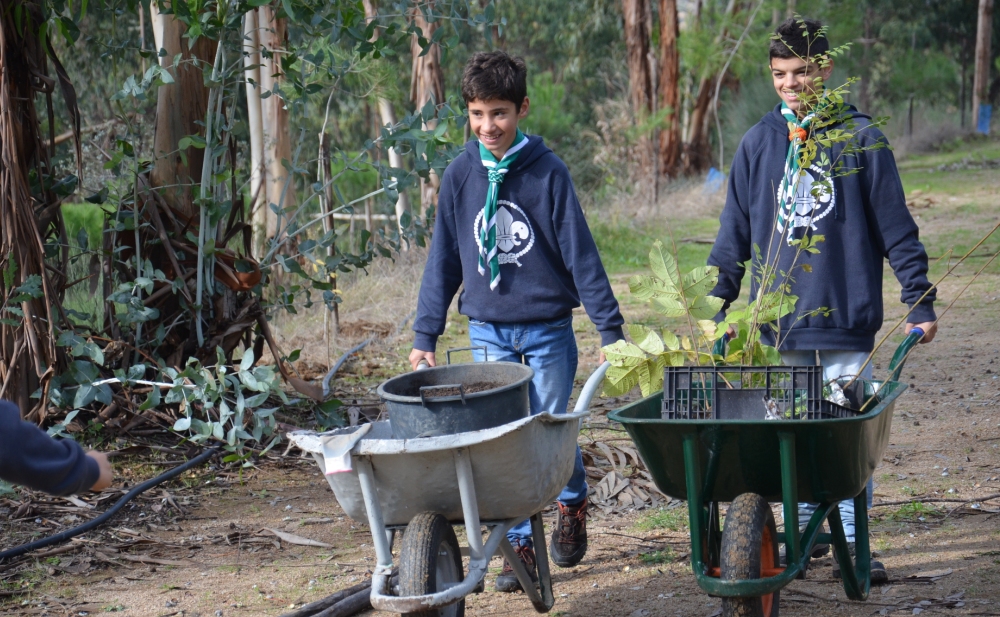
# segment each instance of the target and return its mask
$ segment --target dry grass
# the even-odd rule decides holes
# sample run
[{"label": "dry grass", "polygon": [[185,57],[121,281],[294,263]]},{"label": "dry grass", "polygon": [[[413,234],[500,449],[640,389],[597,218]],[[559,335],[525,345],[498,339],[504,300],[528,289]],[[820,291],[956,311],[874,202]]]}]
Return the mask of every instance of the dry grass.
[{"label": "dry grass", "polygon": [[[407,335],[412,318],[401,328],[402,321],[415,310],[423,270],[427,255],[427,249],[416,248],[396,256],[394,260],[378,258],[367,270],[342,276],[339,283],[344,298],[339,308],[341,330],[337,336],[332,335],[332,317],[325,305],[319,302],[308,308],[299,308],[298,314],[282,314],[273,321],[277,340],[284,353],[301,348],[300,360],[308,364],[330,366],[342,353],[373,335],[377,337],[368,347],[366,353],[391,351],[398,345],[401,338]],[[324,334],[324,327],[329,327],[331,335],[328,342]],[[331,320],[325,323],[325,314]]]}]

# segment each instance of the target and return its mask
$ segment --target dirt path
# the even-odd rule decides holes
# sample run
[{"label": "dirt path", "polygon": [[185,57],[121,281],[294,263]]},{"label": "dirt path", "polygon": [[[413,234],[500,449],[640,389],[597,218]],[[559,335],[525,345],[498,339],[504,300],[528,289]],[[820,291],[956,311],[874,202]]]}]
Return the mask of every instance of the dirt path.
[{"label": "dirt path", "polygon": [[[203,468],[138,501],[108,528],[61,548],[0,566],[0,615],[92,615],[113,612],[125,616],[259,615],[277,617],[291,606],[314,600],[368,577],[375,559],[366,525],[346,519],[311,459],[273,456],[243,476]],[[873,546],[887,567],[892,582],[876,590],[866,604],[847,601],[839,582],[831,578],[829,557],[815,562],[805,581],[795,581],[781,595],[780,610],[786,615],[918,614],[1000,615],[1000,356],[995,324],[1000,323],[1000,268],[995,263],[967,292],[945,319],[938,341],[922,347],[910,357],[903,380],[912,386],[896,404],[891,443],[875,475],[876,491],[872,523]],[[556,616],[717,615],[720,600],[708,597],[697,588],[690,573],[685,518],[667,509],[626,510],[590,520],[590,551],[579,567],[555,571]],[[949,201],[947,193],[921,213],[923,235],[934,248],[956,234],[956,219],[963,222],[962,230],[987,228],[996,222],[991,208],[969,206],[969,200]],[[486,593],[468,598],[467,615],[529,615],[534,613],[524,596],[491,592],[492,581],[501,561],[494,559]],[[67,514],[60,519],[23,514],[3,527],[5,546],[24,540],[26,531],[44,535],[74,523],[73,504],[53,500]],[[582,376],[596,364],[596,338],[583,316],[578,321]],[[603,414],[613,405],[605,402],[581,440],[623,440],[621,429],[606,423]],[[942,285],[941,298],[949,302],[970,281],[971,268]],[[884,302],[890,315],[901,316],[897,290],[889,274]],[[279,539],[268,529],[329,544],[326,547],[301,546]],[[885,368],[892,349],[882,349],[876,365],[876,373]],[[969,197],[973,205],[986,204],[990,192]],[[153,475],[139,467],[136,478]],[[0,512],[0,517],[12,518],[17,512]],[[987,244],[996,251],[1000,237]]]}]

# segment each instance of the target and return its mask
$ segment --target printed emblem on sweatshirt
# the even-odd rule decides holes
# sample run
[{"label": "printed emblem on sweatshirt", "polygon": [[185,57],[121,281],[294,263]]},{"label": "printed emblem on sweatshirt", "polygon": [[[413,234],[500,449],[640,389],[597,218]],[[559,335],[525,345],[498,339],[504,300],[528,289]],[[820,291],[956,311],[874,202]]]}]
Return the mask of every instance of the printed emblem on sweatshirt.
[{"label": "printed emblem on sweatshirt", "polygon": [[[512,263],[521,266],[519,259],[531,250],[535,239],[534,232],[526,215],[520,207],[508,200],[498,200],[498,209],[496,215],[496,219],[498,258],[500,265]],[[483,222],[483,213],[481,209],[475,220],[473,234],[478,247],[482,249],[480,238],[480,233]]]},{"label": "printed emblem on sweatshirt", "polygon": [[[809,228],[815,232],[817,222],[825,217],[832,211],[836,199],[834,186],[827,171],[814,163],[796,179],[791,177],[788,182],[779,187],[777,195],[778,203],[782,211],[791,213],[788,232],[789,237],[800,237],[796,230],[802,228]],[[777,228],[779,233],[784,232],[779,219]],[[786,190],[781,188],[787,184]]]}]

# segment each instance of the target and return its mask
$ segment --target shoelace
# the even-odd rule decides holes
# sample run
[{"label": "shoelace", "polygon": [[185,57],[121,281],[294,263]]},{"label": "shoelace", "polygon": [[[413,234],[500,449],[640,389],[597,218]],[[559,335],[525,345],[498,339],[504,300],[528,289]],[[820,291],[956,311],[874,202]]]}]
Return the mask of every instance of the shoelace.
[{"label": "shoelace", "polygon": [[[513,548],[518,557],[524,564],[529,573],[534,572],[535,564],[535,559],[532,547],[524,545],[518,544]],[[513,569],[508,561],[504,560],[503,574],[513,572]]]},{"label": "shoelace", "polygon": [[571,508],[560,504],[561,521],[559,543],[568,543],[573,542],[578,529],[583,525],[586,515],[586,510],[582,507],[577,507],[575,512],[570,513]]}]

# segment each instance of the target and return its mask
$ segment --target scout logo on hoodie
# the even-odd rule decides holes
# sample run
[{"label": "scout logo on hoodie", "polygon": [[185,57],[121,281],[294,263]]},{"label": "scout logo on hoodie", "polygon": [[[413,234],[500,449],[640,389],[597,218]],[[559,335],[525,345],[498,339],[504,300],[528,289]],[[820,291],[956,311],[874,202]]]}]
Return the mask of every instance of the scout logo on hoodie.
[{"label": "scout logo on hoodie", "polygon": [[[498,259],[500,265],[511,263],[521,266],[519,259],[531,250],[535,239],[533,230],[523,210],[515,204],[506,200],[498,200],[498,208],[496,216]],[[478,247],[482,249],[480,234],[483,221],[483,214],[481,210],[474,222],[474,234]]]},{"label": "scout logo on hoodie", "polygon": [[[816,231],[816,223],[831,212],[835,203],[835,189],[827,171],[813,163],[809,168],[802,170],[797,178],[790,178],[778,188],[777,198],[780,209],[791,214],[788,226],[788,238],[799,237],[795,232],[798,228],[809,228]],[[777,223],[778,233],[784,232],[780,218]]]}]

